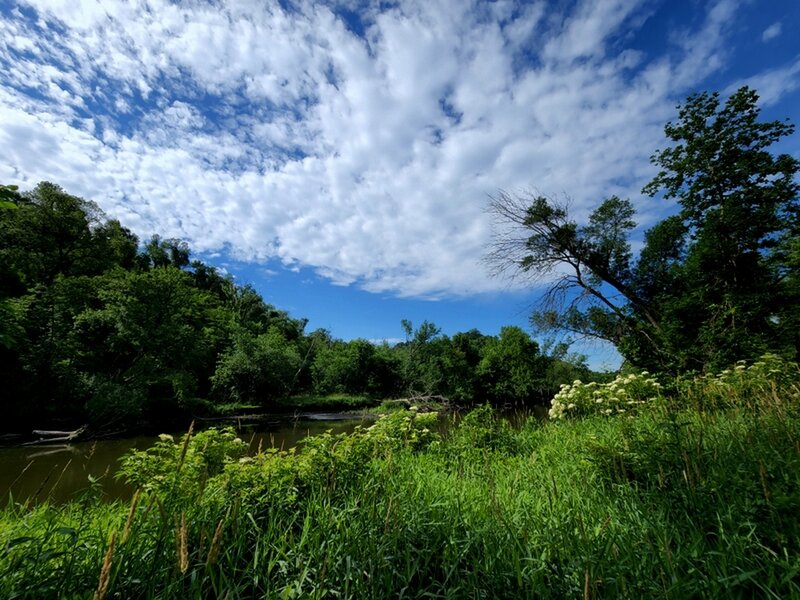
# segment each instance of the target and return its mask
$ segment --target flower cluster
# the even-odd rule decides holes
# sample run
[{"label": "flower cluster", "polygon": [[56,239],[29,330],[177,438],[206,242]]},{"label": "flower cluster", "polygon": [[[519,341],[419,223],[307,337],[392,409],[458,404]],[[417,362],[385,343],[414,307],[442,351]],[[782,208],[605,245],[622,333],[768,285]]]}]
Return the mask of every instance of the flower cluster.
[{"label": "flower cluster", "polygon": [[704,405],[720,407],[745,404],[760,404],[770,399],[778,399],[782,401],[797,400],[800,393],[800,371],[797,364],[789,362],[775,354],[768,353],[749,365],[743,360],[717,374],[707,374],[681,382],[682,391],[690,398],[701,400]]},{"label": "flower cluster", "polygon": [[549,413],[550,419],[560,419],[568,417],[586,416],[595,414],[612,415],[636,412],[640,406],[657,400],[662,397],[660,384],[646,370],[638,374],[619,375],[613,382],[602,384],[594,382],[584,384],[579,379],[570,384],[563,384],[559,392],[554,396]]}]

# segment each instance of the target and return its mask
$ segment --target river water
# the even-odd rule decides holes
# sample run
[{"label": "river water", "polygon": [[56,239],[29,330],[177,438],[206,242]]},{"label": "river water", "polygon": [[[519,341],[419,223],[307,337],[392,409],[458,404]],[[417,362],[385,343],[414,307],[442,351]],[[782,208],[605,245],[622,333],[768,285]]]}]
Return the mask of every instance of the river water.
[{"label": "river water", "polygon": [[[92,441],[55,445],[20,446],[0,448],[0,504],[5,505],[11,497],[15,503],[29,501],[37,503],[47,500],[56,503],[61,503],[77,497],[89,487],[90,477],[97,480],[107,500],[128,500],[134,491],[123,482],[114,478],[121,457],[133,449],[143,450],[150,447],[158,440],[158,436],[139,436],[128,438]],[[320,434],[330,430],[334,433],[350,433],[358,425],[370,425],[373,421],[335,413],[316,413],[293,419],[264,419],[249,425],[239,424],[239,435],[250,444],[251,451],[255,452],[259,446],[289,449],[306,437]],[[176,439],[183,433],[172,432]]]}]

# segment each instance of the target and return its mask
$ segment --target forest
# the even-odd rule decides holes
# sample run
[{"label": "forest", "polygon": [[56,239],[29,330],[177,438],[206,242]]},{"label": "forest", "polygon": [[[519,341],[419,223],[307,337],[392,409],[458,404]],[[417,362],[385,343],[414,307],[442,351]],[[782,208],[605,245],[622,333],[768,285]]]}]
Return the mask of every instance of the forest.
[{"label": "forest", "polygon": [[247,409],[279,409],[293,406],[292,397],[301,397],[305,405],[337,395],[346,404],[376,404],[380,399],[435,396],[461,406],[482,402],[522,406],[545,405],[562,382],[590,375],[582,359],[556,343],[543,349],[521,328],[508,326],[496,337],[473,330],[448,337],[427,320],[416,327],[404,319],[397,327],[405,332],[405,341],[393,346],[361,340],[341,341],[324,330],[306,332],[306,322],[266,303],[250,284],[241,284],[204,262],[192,259],[187,243],[155,235],[144,243],[117,221],[106,217],[94,202],[71,195],[54,183],[43,182],[26,193],[5,185],[0,213],[0,308],[3,318],[0,333],[0,375],[6,383],[3,427],[11,430],[89,424],[98,433],[171,422],[183,427],[195,416],[224,414]]}]

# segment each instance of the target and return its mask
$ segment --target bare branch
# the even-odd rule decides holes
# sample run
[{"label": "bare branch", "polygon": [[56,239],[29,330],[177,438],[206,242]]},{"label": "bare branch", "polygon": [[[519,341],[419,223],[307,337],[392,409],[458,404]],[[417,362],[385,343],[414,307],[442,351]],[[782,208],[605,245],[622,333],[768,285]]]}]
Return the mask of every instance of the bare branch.
[{"label": "bare branch", "polygon": [[[502,190],[492,197],[487,210],[493,217],[492,242],[485,259],[493,275],[515,280],[522,278],[530,282],[547,282],[548,286],[539,303],[542,311],[561,316],[552,322],[554,327],[619,343],[625,335],[639,335],[657,349],[659,345],[643,327],[642,319],[657,332],[659,327],[648,306],[637,297],[632,286],[628,284],[630,255],[627,233],[635,225],[632,219],[633,209],[629,201],[613,197],[603,202],[590,216],[588,225],[579,227],[569,214],[569,198],[555,199],[529,192],[514,195]],[[602,317],[602,312],[591,311],[604,311],[613,318]],[[605,293],[612,288],[618,296]],[[574,326],[583,319],[583,327]]]}]

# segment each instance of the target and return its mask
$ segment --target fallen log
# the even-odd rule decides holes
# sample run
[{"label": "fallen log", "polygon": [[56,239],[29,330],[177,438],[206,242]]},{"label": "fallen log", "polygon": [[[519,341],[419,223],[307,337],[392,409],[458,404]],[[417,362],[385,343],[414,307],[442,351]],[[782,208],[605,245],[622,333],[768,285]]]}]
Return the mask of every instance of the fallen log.
[{"label": "fallen log", "polygon": [[441,404],[443,409],[446,410],[450,407],[450,400],[446,397],[439,395],[416,395],[406,398],[384,400],[383,403],[392,403],[403,404],[409,407],[415,406],[423,412],[428,412],[432,410],[431,405],[432,403]]},{"label": "fallen log", "polygon": [[23,446],[49,444],[77,441],[86,431],[88,427],[84,426],[72,431],[35,430],[31,431],[34,436],[39,436],[38,440],[27,442],[22,444]]},{"label": "fallen log", "polygon": [[41,437],[68,436],[74,434],[81,429],[73,431],[66,431],[44,430],[33,430],[32,433],[33,435]]}]

